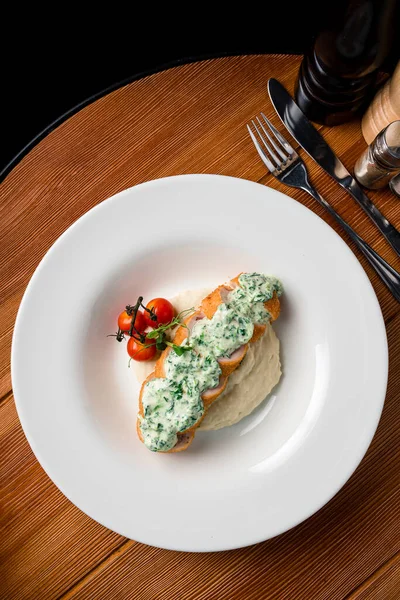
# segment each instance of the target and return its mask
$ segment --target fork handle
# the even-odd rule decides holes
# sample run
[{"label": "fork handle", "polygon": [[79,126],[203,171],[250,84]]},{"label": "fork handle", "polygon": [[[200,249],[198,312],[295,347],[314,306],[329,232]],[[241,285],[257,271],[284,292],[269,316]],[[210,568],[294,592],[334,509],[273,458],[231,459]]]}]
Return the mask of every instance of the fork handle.
[{"label": "fork handle", "polygon": [[317,191],[308,181],[301,188],[310,194],[319,204],[323,206],[342,227],[357,246],[391,292],[398,302],[400,302],[400,274],[394,269],[368,244],[355,232],[351,226],[346,223],[329,203]]}]

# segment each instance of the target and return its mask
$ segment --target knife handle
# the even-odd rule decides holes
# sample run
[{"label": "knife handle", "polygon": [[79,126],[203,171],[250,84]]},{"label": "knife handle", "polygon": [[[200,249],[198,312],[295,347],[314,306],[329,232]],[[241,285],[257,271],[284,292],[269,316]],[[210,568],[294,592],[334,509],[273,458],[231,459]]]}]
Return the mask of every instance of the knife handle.
[{"label": "knife handle", "polygon": [[384,216],[375,205],[362,190],[353,178],[348,185],[342,184],[345,188],[364,210],[381,232],[385,238],[396,252],[399,257],[400,255],[400,233]]},{"label": "knife handle", "polygon": [[394,269],[368,244],[353,230],[351,226],[346,223],[329,203],[317,191],[308,181],[301,187],[307,192],[321,205],[325,208],[342,227],[364,255],[368,261],[391,292],[398,302],[400,302],[400,274]]}]

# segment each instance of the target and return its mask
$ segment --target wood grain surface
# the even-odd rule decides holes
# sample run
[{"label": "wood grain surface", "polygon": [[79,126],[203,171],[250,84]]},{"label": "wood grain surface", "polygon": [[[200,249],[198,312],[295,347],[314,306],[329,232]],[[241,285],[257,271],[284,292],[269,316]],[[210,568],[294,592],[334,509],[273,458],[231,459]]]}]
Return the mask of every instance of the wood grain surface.
[{"label": "wood grain surface", "polygon": [[[183,173],[218,173],[259,181],[285,192],[312,209],[341,233],[334,222],[304,192],[287,189],[266,174],[243,125],[262,109],[276,125],[280,124],[267,98],[266,85],[268,77],[276,77],[292,92],[301,57],[282,55],[229,57],[180,66],[131,83],[88,106],[53,131],[19,163],[1,185],[0,222],[0,485],[2,490],[0,521],[0,599],[122,599],[153,600],[225,599],[318,600],[398,600],[400,592],[400,307],[351,242],[351,247],[368,273],[379,300],[387,328],[390,357],[389,385],[382,418],[373,441],[361,465],[336,497],[311,518],[278,538],[244,549],[220,553],[190,554],[155,549],[121,537],[88,518],[63,496],[37,463],[20,426],[12,394],[10,371],[10,350],[13,325],[22,294],[39,261],[61,233],[90,208],[119,191],[149,179]],[[365,214],[343,190],[305,156],[311,179],[342,215],[379,252],[399,271],[400,261]],[[351,170],[365,144],[357,121],[334,128],[321,128],[326,139]],[[385,215],[400,227],[400,202],[387,190],[368,193]]]}]

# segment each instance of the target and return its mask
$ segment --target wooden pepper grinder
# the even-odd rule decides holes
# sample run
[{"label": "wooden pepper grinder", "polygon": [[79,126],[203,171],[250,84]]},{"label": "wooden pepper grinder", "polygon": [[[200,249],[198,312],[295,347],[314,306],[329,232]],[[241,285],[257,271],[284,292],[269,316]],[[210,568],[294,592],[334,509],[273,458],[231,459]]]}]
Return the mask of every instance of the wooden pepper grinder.
[{"label": "wooden pepper grinder", "polygon": [[400,120],[400,61],[399,61],[391,77],[377,93],[363,117],[361,125],[363,136],[367,144],[370,144],[381,131],[390,123]]}]

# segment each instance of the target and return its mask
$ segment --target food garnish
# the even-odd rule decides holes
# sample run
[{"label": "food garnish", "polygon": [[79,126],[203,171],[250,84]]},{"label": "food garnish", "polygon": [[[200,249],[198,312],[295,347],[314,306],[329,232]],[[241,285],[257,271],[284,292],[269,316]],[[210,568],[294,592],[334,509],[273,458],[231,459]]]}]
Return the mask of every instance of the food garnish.
[{"label": "food garnish", "polygon": [[163,325],[167,324],[171,322],[175,315],[175,310],[172,304],[167,299],[163,298],[156,298],[147,303],[146,307],[146,311],[144,317],[146,321],[148,326],[153,327],[156,325]]},{"label": "food garnish", "polygon": [[[166,332],[179,325],[184,325],[183,318],[193,312],[194,308],[183,311],[176,316],[174,307],[169,301],[163,298],[155,298],[145,305],[143,303],[143,297],[140,295],[135,305],[127,305],[118,317],[118,331],[112,335],[119,342],[125,339],[125,335],[129,336],[127,347],[129,357],[137,361],[145,361],[153,359],[157,351],[163,351],[169,345],[179,357],[185,352],[191,349],[190,345],[176,345],[168,340]],[[148,327],[153,327],[150,331],[145,332]]]}]

